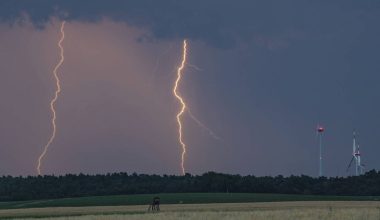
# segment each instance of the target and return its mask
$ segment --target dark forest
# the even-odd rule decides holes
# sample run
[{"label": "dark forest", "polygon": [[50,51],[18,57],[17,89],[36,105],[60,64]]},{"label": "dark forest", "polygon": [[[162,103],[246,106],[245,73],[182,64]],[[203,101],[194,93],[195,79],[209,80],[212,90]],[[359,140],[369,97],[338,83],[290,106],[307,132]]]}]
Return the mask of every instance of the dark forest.
[{"label": "dark forest", "polygon": [[292,194],[315,195],[335,195],[358,196],[380,196],[380,172],[372,170],[360,176],[338,177],[328,177],[314,178],[306,175],[285,177],[280,175],[273,177],[268,176],[258,177],[252,175],[244,176],[209,172],[202,175],[195,175],[187,174],[183,176],[167,175],[154,175],[117,173],[102,175],[86,175],[82,174],[76,175],[69,174],[64,176],[36,176],[18,177],[6,176],[0,177],[0,201],[6,201],[25,200],[48,199],[74,197],[128,194],[172,193],[214,192],[247,193],[271,193]]}]

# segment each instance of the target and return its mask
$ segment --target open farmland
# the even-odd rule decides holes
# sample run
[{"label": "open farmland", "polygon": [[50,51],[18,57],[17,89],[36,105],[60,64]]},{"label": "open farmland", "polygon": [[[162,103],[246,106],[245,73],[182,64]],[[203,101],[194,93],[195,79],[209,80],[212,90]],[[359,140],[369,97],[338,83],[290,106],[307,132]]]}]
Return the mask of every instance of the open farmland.
[{"label": "open farmland", "polygon": [[69,207],[43,208],[3,210],[0,211],[1,218],[8,218],[29,219],[39,217],[45,217],[44,219],[48,220],[52,219],[57,220],[86,220],[93,219],[98,220],[103,219],[108,220],[131,219],[135,220],[150,219],[249,219],[277,219],[281,220],[302,219],[308,220],[321,219],[363,219],[376,220],[380,219],[380,202],[369,202],[347,201],[334,202],[322,201],[311,201],[307,202],[278,202],[256,203],[243,203],[203,204],[187,204],[163,205],[161,213],[150,213],[146,212],[146,206],[119,206],[97,207]]},{"label": "open farmland", "polygon": [[[217,203],[242,203],[265,202],[299,201],[380,201],[380,197],[364,196],[328,196],[306,195],[274,194],[235,193],[173,193],[169,194],[158,194],[161,199],[161,204],[194,204]],[[104,196],[70,198],[47,200],[20,201],[8,202],[0,202],[0,209],[38,208],[51,207],[72,207],[95,206],[115,206],[138,205],[147,205],[156,194],[140,194],[138,195],[126,195]]]}]

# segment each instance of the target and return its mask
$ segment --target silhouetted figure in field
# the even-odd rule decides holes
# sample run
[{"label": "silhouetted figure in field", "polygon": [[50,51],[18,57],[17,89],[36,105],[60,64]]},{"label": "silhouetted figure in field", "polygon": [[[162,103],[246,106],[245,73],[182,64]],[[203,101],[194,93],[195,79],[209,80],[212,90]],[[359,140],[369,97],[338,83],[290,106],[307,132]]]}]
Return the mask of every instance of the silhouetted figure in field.
[{"label": "silhouetted figure in field", "polygon": [[160,211],[160,206],[159,208],[160,204],[160,199],[157,195],[156,197],[154,197],[152,202],[149,206],[148,211]]}]

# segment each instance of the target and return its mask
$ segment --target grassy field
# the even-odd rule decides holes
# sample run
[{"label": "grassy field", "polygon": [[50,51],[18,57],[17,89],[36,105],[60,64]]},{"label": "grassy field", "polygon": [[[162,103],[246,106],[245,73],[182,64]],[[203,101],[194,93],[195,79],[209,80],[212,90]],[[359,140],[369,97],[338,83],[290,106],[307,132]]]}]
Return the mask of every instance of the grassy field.
[{"label": "grassy field", "polygon": [[336,196],[318,196],[271,194],[227,193],[186,193],[182,194],[159,194],[162,204],[160,213],[147,213],[148,204],[155,195],[151,194],[141,195],[126,195],[72,198],[49,200],[6,202],[0,202],[0,219],[20,219],[37,218],[61,220],[76,220],[103,219],[107,220],[132,219],[221,219],[323,219],[373,219],[380,220],[380,197],[358,197]]},{"label": "grassy field", "polygon": [[[92,216],[70,217],[47,218],[44,220],[176,220],[180,219],[185,220],[229,220],[233,219],[242,220],[295,220],[362,220],[379,220],[379,211],[372,209],[363,209],[359,210],[355,209],[351,210],[334,210],[330,212],[326,212],[325,210],[313,209],[307,209],[303,210],[301,209],[296,211],[277,210],[267,211],[243,212],[186,212],[184,213],[180,212],[138,215],[140,214],[130,215],[104,215]],[[23,220],[32,220],[31,218]]]},{"label": "grassy field", "polygon": [[255,203],[236,203],[202,204],[187,204],[163,205],[160,213],[148,213],[145,206],[117,206],[95,207],[70,207],[48,208],[17,209],[7,210],[0,210],[0,217],[8,219],[23,219],[42,218],[46,220],[121,220],[125,219],[138,220],[170,220],[174,219],[193,220],[205,219],[209,220],[240,219],[249,219],[262,220],[266,219],[279,220],[315,220],[319,219],[328,220],[380,220],[380,202],[350,201],[342,201],[338,202],[326,201],[307,201],[303,202],[277,202]]},{"label": "grassy field", "polygon": [[[360,197],[338,196],[319,196],[297,195],[271,194],[231,193],[180,193],[176,194],[159,194],[162,204],[194,204],[217,203],[241,203],[264,202],[293,201],[380,201],[380,197]],[[156,195],[149,194],[144,195],[129,195],[107,196],[92,197],[72,198],[49,200],[23,201],[11,202],[0,202],[0,209],[38,208],[45,207],[72,207],[95,206],[114,206],[137,205],[145,205],[151,202],[151,199]]]}]

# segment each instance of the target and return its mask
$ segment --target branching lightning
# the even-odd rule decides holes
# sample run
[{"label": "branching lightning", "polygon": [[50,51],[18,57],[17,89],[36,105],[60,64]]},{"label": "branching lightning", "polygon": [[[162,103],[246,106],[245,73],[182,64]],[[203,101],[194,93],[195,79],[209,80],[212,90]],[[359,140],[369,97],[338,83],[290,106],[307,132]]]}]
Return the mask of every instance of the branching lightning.
[{"label": "branching lightning", "polygon": [[197,71],[202,71],[204,70],[195,65],[188,63],[187,66],[192,68],[196,70]]},{"label": "branching lightning", "polygon": [[214,138],[216,140],[221,141],[222,139],[218,136],[209,128],[201,122],[198,118],[193,115],[189,108],[187,108],[187,111],[191,119],[193,119],[200,127],[208,132],[210,136]]},{"label": "branching lightning", "polygon": [[52,114],[52,118],[51,122],[53,129],[52,134],[46,145],[45,144],[44,149],[38,159],[37,171],[40,176],[41,174],[41,168],[42,160],[45,156],[50,145],[51,145],[55,138],[56,134],[56,114],[55,105],[58,99],[58,97],[61,91],[61,87],[60,80],[58,76],[58,69],[60,68],[64,61],[64,49],[62,45],[63,42],[65,37],[64,31],[65,21],[63,21],[61,25],[60,31],[61,33],[61,37],[58,43],[58,47],[60,48],[60,60],[53,70],[53,74],[56,81],[56,89],[55,94],[53,98],[50,103],[50,107]]},{"label": "branching lightning", "polygon": [[181,162],[182,174],[185,175],[185,168],[184,163],[186,151],[186,145],[183,140],[182,127],[182,123],[181,119],[184,112],[186,108],[186,104],[183,98],[179,95],[177,91],[179,82],[181,81],[182,74],[186,63],[187,53],[187,42],[185,39],[183,42],[183,52],[181,65],[178,67],[177,72],[177,78],[174,85],[173,91],[174,95],[178,100],[181,104],[181,108],[176,117],[177,118],[178,128],[179,138],[179,142],[182,147]]},{"label": "branching lightning", "polygon": [[[191,119],[199,126],[204,130],[208,132],[210,136],[216,140],[221,141],[223,140],[218,136],[208,127],[203,123],[195,116],[192,113],[188,107],[187,106],[187,111]],[[199,67],[188,62],[186,65],[187,66],[196,70],[197,71],[203,71],[203,69],[199,68]]]}]

